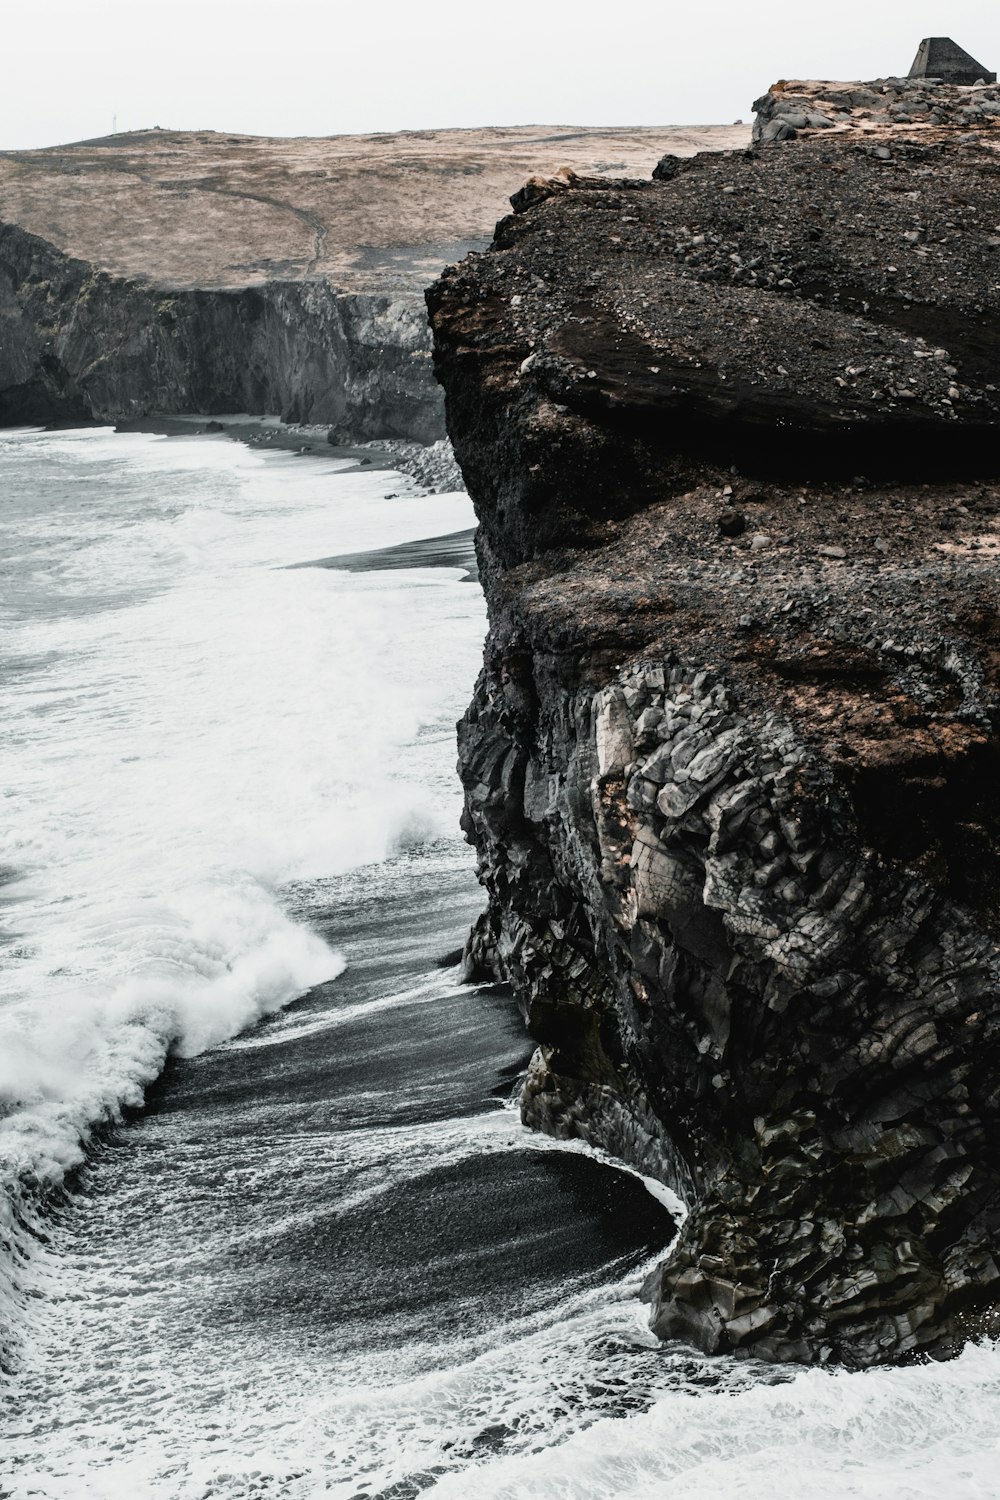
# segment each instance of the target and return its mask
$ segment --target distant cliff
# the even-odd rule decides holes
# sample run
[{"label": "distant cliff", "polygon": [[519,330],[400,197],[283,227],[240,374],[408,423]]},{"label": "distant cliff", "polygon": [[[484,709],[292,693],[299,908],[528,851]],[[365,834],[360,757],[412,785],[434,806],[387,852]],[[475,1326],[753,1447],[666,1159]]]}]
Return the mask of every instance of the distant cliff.
[{"label": "distant cliff", "polygon": [[352,438],[401,437],[431,443],[444,432],[440,401],[430,379],[429,339],[421,307],[411,298],[338,293],[324,281],[274,281],[239,289],[159,289],[97,270],[12,225],[0,225],[0,425],[101,420],[109,422],[154,413],[241,411],[278,414],[286,421],[326,424]]},{"label": "distant cliff", "polygon": [[433,378],[422,288],[448,261],[486,243],[511,183],[536,166],[576,165],[587,171],[638,169],[644,174],[668,145],[684,153],[749,133],[712,128],[698,131],[524,129],[438,132],[289,141],[164,131],[143,132],[42,151],[0,153],[0,423],[103,421],[184,411],[272,413],[291,421],[325,424],[345,440],[393,437],[429,442],[444,434],[441,394]]},{"label": "distant cliff", "polygon": [[535,182],[499,226],[492,250],[448,271],[428,295],[451,438],[479,517],[478,549],[491,618],[483,671],[459,733],[465,816],[490,902],[467,947],[466,968],[510,980],[538,1045],[521,1104],[528,1124],[596,1142],[681,1190],[692,1207],[674,1252],[647,1285],[654,1329],[710,1350],[858,1366],[949,1351],[1000,1326],[1000,350],[1000,285],[995,278],[1000,155],[958,126],[827,126],[807,119],[751,151],[664,159],[648,183]]}]

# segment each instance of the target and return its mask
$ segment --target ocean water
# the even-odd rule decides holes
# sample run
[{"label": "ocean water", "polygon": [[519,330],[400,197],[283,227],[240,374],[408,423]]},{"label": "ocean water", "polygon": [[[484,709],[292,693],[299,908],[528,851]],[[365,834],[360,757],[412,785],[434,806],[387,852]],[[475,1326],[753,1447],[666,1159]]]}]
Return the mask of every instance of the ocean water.
[{"label": "ocean water", "polygon": [[636,1289],[673,1234],[678,1204],[592,1154],[526,1134],[511,1105],[530,1049],[508,995],[461,986],[449,960],[482,900],[458,825],[453,729],[478,670],[486,612],[461,563],[464,541],[413,545],[472,527],[465,496],[424,497],[401,476],[247,449],[218,437],[161,438],[93,431],[0,433],[0,754],[3,795],[0,912],[0,1495],[8,1497],[266,1497],[405,1500],[422,1495],[588,1500],[592,1497],[998,1496],[1000,1357],[985,1345],[948,1364],[851,1376],[713,1360],[651,1339]]}]

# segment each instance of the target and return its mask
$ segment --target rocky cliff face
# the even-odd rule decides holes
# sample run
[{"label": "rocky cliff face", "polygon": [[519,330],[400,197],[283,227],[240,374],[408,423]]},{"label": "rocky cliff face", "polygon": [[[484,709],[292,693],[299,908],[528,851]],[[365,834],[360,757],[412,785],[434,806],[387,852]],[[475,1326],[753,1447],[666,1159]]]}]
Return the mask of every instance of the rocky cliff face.
[{"label": "rocky cliff face", "polygon": [[538,1045],[521,1106],[529,1124],[600,1143],[681,1190],[692,1206],[676,1249],[648,1285],[654,1329],[713,1350],[855,1365],[947,1352],[995,1326],[1000,1280],[1000,861],[997,857],[1000,490],[997,477],[1000,160],[977,142],[893,139],[892,150],[817,126],[817,138],[686,162],[666,158],[649,184],[548,184],[517,199],[526,210],[500,223],[492,249],[445,274],[428,295],[451,436],[480,518],[479,555],[492,618],[483,671],[459,734],[466,825],[490,902],[468,945],[467,966],[511,980]]},{"label": "rocky cliff face", "polygon": [[326,424],[355,438],[400,437],[430,443],[443,434],[440,400],[431,380],[429,340],[423,309],[411,298],[339,293],[323,280],[272,281],[237,289],[162,289],[95,269],[14,225],[0,226],[0,424],[119,420],[149,413],[248,411],[279,414],[287,421]]}]

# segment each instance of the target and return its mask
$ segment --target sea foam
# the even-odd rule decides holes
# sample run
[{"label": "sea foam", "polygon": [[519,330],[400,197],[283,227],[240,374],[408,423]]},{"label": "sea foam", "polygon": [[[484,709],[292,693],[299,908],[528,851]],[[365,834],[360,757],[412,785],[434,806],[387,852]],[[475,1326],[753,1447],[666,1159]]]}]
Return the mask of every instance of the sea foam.
[{"label": "sea foam", "polygon": [[[0,901],[0,1322],[15,1324],[46,1273],[36,1245],[44,1201],[82,1161],[93,1127],[140,1103],[171,1048],[189,1056],[225,1040],[341,970],[344,962],[325,941],[287,913],[287,884],[381,860],[400,838],[430,835],[454,816],[454,789],[427,780],[420,741],[438,709],[433,671],[472,670],[422,596],[427,575],[357,575],[289,565],[469,526],[472,514],[466,497],[384,496],[408,483],[386,473],[341,474],[344,465],[257,454],[227,442],[89,432],[6,434],[0,452],[7,493],[0,561],[4,584],[0,770],[5,793]],[[482,610],[478,594],[444,571],[436,587],[454,588],[457,620]],[[410,625],[403,641],[385,622],[404,613]]]}]

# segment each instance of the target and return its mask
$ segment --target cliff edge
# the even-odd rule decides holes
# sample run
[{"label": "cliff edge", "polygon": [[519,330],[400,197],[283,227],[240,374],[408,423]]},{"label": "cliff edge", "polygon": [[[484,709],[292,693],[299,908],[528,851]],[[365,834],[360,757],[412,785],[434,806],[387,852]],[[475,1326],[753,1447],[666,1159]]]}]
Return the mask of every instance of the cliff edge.
[{"label": "cliff edge", "polygon": [[1000,879],[998,798],[1000,299],[1000,158],[961,123],[918,131],[794,126],[747,151],[662,160],[651,182],[536,181],[516,197],[490,248],[446,272],[428,294],[450,435],[479,517],[478,547],[491,618],[483,671],[459,734],[467,829],[490,902],[467,947],[466,967],[511,980],[538,1045],[521,1102],[528,1124],[594,1141],[677,1188],[692,1206],[675,1249],[648,1285],[654,1330],[713,1350],[854,1366],[955,1351],[965,1339],[995,1331],[1000,1278]]},{"label": "cliff edge", "polygon": [[156,129],[38,151],[0,152],[0,424],[132,419],[150,413],[241,411],[330,426],[338,440],[395,437],[429,443],[444,434],[441,394],[433,378],[422,288],[451,260],[487,243],[510,183],[540,164],[552,170],[565,162],[589,173],[647,171],[665,148],[684,153],[743,140],[750,128],[587,129],[527,127],[284,140]]}]

